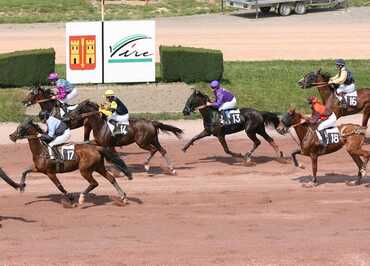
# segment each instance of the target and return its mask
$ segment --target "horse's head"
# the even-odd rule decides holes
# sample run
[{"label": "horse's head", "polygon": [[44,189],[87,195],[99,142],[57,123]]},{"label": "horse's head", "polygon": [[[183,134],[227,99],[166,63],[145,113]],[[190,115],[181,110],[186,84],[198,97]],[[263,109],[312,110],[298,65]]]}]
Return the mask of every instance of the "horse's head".
[{"label": "horse's head", "polygon": [[35,87],[30,88],[30,92],[27,94],[25,98],[22,102],[26,107],[37,103],[37,101],[47,99],[54,95],[50,89],[44,89],[39,86],[37,86]]},{"label": "horse's head", "polygon": [[68,118],[71,119],[78,119],[82,114],[92,112],[100,110],[98,104],[95,103],[87,99],[82,102],[73,110],[68,114]]},{"label": "horse's head", "polygon": [[283,135],[287,133],[288,132],[290,127],[299,123],[303,117],[302,114],[298,113],[294,108],[290,109],[289,108],[288,112],[283,115],[280,120],[279,126],[277,127],[277,131],[281,134]]},{"label": "horse's head", "polygon": [[9,135],[10,140],[14,142],[16,142],[16,140],[21,139],[27,138],[29,136],[35,136],[39,133],[43,133],[43,130],[41,129],[39,125],[35,124],[31,118],[26,118],[23,122],[19,124],[17,128],[13,133]]},{"label": "horse's head", "polygon": [[195,109],[196,108],[202,105],[206,104],[209,99],[209,97],[201,92],[197,90],[194,90],[187,100],[185,106],[183,110],[183,115],[190,115]]},{"label": "horse's head", "polygon": [[327,82],[329,80],[329,76],[328,75],[321,72],[321,69],[318,70],[314,72],[310,72],[304,76],[301,80],[298,81],[298,85],[303,89],[309,88],[320,84],[321,83]]}]

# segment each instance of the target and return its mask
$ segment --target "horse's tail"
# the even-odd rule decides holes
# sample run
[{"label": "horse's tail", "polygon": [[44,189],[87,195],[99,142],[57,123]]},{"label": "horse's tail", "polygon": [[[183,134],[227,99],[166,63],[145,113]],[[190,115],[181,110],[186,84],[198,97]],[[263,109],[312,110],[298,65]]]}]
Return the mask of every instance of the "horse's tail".
[{"label": "horse's tail", "polygon": [[173,133],[177,138],[181,138],[183,133],[184,133],[182,129],[176,127],[171,125],[161,123],[161,122],[156,121],[152,121],[153,124],[156,129],[160,129],[162,131],[166,133],[169,132]]},{"label": "horse's tail", "polygon": [[275,127],[273,128],[277,128],[280,122],[279,118],[278,117],[275,113],[269,112],[261,112],[262,115],[264,120],[264,124],[267,126],[269,125],[273,125]]},{"label": "horse's tail", "polygon": [[97,146],[97,147],[99,151],[104,157],[106,160],[112,163],[121,171],[127,176],[129,180],[132,180],[132,174],[125,163],[118,155],[107,148]]},{"label": "horse's tail", "polygon": [[17,189],[21,187],[21,186],[12,180],[2,169],[1,167],[0,169],[0,176],[4,181],[15,189]]}]

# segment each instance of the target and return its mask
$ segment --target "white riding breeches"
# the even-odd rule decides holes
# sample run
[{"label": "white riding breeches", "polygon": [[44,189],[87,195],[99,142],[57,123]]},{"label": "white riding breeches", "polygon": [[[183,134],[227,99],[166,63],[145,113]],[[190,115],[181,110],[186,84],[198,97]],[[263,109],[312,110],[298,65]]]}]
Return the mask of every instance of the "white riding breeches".
[{"label": "white riding breeches", "polygon": [[61,100],[59,100],[63,103],[71,104],[70,103],[70,101],[79,95],[78,94],[78,93],[76,88],[73,88],[73,89],[70,93],[66,95],[65,99]]},{"label": "white riding breeches", "polygon": [[329,118],[320,123],[317,129],[319,131],[332,127],[335,127],[336,126],[336,122],[337,118],[334,112],[328,117]]},{"label": "white riding breeches", "polygon": [[48,148],[51,159],[55,159],[53,157],[53,153],[51,148],[54,146],[62,144],[66,142],[70,139],[71,134],[70,133],[70,129],[66,129],[63,134],[57,137],[52,141],[48,144]]},{"label": "white riding breeches", "polygon": [[237,108],[237,104],[235,96],[231,101],[223,103],[219,108],[218,110],[220,111],[222,110],[233,109]]},{"label": "white riding breeches", "polygon": [[[113,114],[107,118],[107,121],[113,120],[118,122],[120,124],[124,124],[128,125],[129,123],[129,115],[128,113],[124,115],[121,115]],[[108,125],[111,131],[113,132],[114,129],[114,125],[108,122]]]},{"label": "white riding breeches", "polygon": [[[346,97],[347,96],[357,96],[356,87],[355,88],[355,83],[353,83],[349,85],[341,84],[336,90],[336,97],[340,100],[342,100],[342,96],[338,94],[344,93]],[[354,94],[356,95],[351,95]]]}]

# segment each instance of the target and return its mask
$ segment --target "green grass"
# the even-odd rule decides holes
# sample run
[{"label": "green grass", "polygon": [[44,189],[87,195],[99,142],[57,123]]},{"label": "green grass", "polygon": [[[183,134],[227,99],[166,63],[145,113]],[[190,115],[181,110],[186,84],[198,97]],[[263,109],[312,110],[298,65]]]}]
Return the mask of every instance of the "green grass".
[{"label": "green grass", "polygon": [[[310,95],[317,95],[316,89],[311,89],[303,90],[298,87],[297,82],[305,74],[320,68],[324,71],[335,73],[334,60],[321,60],[317,61],[273,61],[251,62],[225,62],[225,66],[224,78],[221,85],[232,91],[236,96],[240,107],[251,107],[261,110],[282,113],[286,111],[289,107],[294,106],[300,110],[305,112],[309,112],[309,108],[306,102],[306,98]],[[24,94],[24,90],[20,89],[2,89],[0,92],[0,121],[19,121],[23,119],[24,108],[20,102]],[[354,74],[357,88],[366,87],[370,87],[370,60],[347,60],[348,67]],[[187,119],[180,113],[165,113],[153,114],[143,113],[141,114],[132,114],[133,117],[142,117],[150,119],[162,120],[173,119]],[[197,83],[192,85],[205,92],[209,95],[213,95],[207,83]],[[65,77],[65,65],[56,65],[57,70],[62,77]],[[157,80],[160,80],[159,72],[159,67],[157,67]],[[190,117],[190,119],[199,118],[198,114]]]},{"label": "green grass", "polygon": [[[41,0],[0,0],[0,23],[20,23],[43,22],[79,21],[94,20],[100,20],[100,1],[96,6],[92,5],[90,1],[86,0],[61,0],[57,1]],[[169,16],[179,16],[199,14],[220,12],[220,7],[219,3],[213,5],[208,4],[206,0],[201,2],[194,0],[161,0],[160,2],[141,6],[137,6],[122,4],[105,4],[105,20],[133,19],[138,19]]]},{"label": "green grass", "polygon": [[[303,90],[298,87],[297,82],[300,79],[308,72],[317,70],[321,67],[323,71],[326,71],[334,75],[335,71],[334,60],[322,60],[318,61],[273,61],[251,62],[225,62],[224,79],[221,84],[226,88],[231,90],[236,96],[240,107],[252,107],[260,110],[271,111],[280,113],[286,111],[290,106],[294,106],[303,111],[310,112],[305,99],[310,95],[317,95],[317,90],[311,89]],[[347,60],[348,68],[353,72],[356,82],[357,89],[366,86],[370,87],[370,60]],[[198,83],[197,87],[211,95],[211,92],[206,83]]]},{"label": "green grass", "polygon": [[26,92],[22,89],[1,89],[0,92],[0,122],[17,121],[22,121],[25,117],[25,108],[23,104],[20,102],[24,99],[25,93]]}]

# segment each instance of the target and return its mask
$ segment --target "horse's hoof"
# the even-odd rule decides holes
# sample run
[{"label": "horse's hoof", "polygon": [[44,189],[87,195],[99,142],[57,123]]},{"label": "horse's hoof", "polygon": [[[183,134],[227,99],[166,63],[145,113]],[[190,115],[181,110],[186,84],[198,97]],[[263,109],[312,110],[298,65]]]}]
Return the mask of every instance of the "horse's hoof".
[{"label": "horse's hoof", "polygon": [[72,203],[69,199],[65,198],[63,198],[61,199],[61,203],[64,209],[65,208],[70,208],[68,209],[76,207],[76,205]]},{"label": "horse's hoof", "polygon": [[252,166],[256,166],[256,162],[254,162],[250,160],[249,161],[245,161],[244,164],[244,166],[251,167]]},{"label": "horse's hoof", "polygon": [[347,181],[344,183],[348,186],[358,186],[362,183],[361,182],[360,183],[357,179],[356,181]]},{"label": "horse's hoof", "polygon": [[150,165],[148,164],[144,164],[145,171],[148,172],[149,172],[150,168]]},{"label": "horse's hoof", "polygon": [[366,169],[361,169],[360,171],[361,177],[365,177],[366,175]]},{"label": "horse's hoof", "polygon": [[311,188],[319,186],[318,185],[318,183],[316,182],[310,182],[302,184],[302,187],[307,188]]},{"label": "horse's hoof", "polygon": [[25,189],[26,185],[24,182],[23,184],[19,184],[19,192],[23,193],[24,191],[25,193]]},{"label": "horse's hoof", "polygon": [[187,149],[183,148],[182,148],[182,150],[185,154]]},{"label": "horse's hoof", "polygon": [[83,205],[85,201],[85,195],[81,194],[80,193],[79,202],[78,200],[79,205]]},{"label": "horse's hoof", "polygon": [[298,167],[302,169],[305,169],[305,166],[303,164],[299,164]]},{"label": "horse's hoof", "polygon": [[122,207],[126,206],[128,203],[128,201],[126,197],[122,199],[122,198],[115,196],[110,196],[110,198],[113,202],[113,204],[117,206]]},{"label": "horse's hoof", "polygon": [[173,170],[170,170],[172,175],[177,175],[177,173],[175,169],[171,169]]}]

